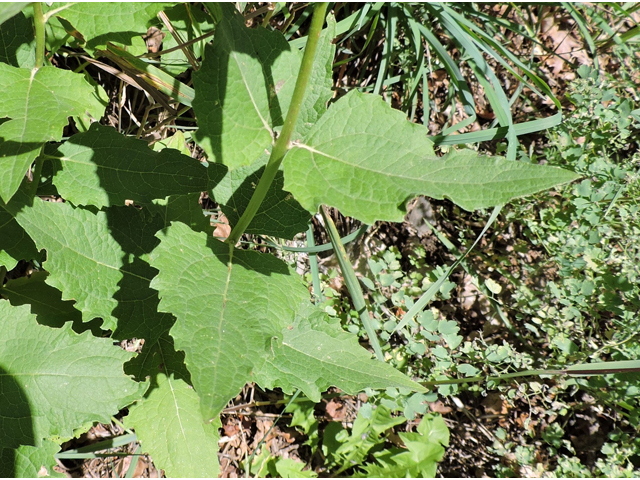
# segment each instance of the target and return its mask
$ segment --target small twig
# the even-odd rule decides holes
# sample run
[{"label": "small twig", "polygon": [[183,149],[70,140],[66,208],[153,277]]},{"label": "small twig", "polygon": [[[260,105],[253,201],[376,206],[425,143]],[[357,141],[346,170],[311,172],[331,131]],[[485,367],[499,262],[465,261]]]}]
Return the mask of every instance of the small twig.
[{"label": "small twig", "polygon": [[173,26],[170,20],[164,12],[160,11],[157,15],[173,36],[178,45],[182,50],[188,61],[191,65],[194,71],[199,71],[200,65],[188,46],[185,45],[185,43],[180,34]]},{"label": "small twig", "polygon": [[215,31],[211,31],[196,38],[188,41],[183,42],[181,45],[157,52],[149,52],[145,54],[137,56],[140,58],[153,58],[162,56],[175,51],[181,50],[186,47],[190,46],[196,43],[209,37],[214,35]]}]

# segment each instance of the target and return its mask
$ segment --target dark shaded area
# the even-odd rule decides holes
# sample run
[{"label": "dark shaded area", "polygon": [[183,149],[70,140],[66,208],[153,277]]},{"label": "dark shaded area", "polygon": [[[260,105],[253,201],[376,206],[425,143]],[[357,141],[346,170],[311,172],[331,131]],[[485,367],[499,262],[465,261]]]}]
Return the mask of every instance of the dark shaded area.
[{"label": "dark shaded area", "polygon": [[36,445],[34,434],[30,408],[28,399],[18,381],[0,365],[0,477],[16,478],[15,465],[15,449],[22,445]]}]

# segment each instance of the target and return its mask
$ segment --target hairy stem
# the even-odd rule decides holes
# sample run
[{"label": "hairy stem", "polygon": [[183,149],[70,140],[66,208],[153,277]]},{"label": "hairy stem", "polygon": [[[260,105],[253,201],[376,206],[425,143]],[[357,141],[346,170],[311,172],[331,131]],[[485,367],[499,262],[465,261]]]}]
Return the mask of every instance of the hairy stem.
[{"label": "hairy stem", "polygon": [[282,130],[274,146],[262,176],[246,209],[226,240],[230,245],[235,245],[251,222],[263,201],[279,169],[281,163],[289,148],[289,144],[303,101],[306,89],[312,70],[315,54],[328,3],[317,3],[315,8],[304,53],[291,102]]},{"label": "hairy stem", "polygon": [[45,53],[45,18],[43,12],[41,2],[33,2],[34,17],[36,48],[36,53],[35,64],[36,68],[40,68],[44,65]]}]

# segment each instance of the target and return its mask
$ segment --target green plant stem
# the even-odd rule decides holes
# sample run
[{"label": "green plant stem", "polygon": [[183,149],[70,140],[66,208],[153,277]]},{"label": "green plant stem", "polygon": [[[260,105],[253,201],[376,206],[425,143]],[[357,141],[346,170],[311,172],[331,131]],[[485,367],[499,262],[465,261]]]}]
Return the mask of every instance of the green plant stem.
[{"label": "green plant stem", "polygon": [[370,319],[361,287],[346,253],[344,246],[340,241],[340,237],[333,221],[323,205],[320,210],[323,219],[337,259],[344,279],[354,306],[359,315],[368,336],[371,345],[376,355],[377,359],[384,362],[384,357],[377,336]]},{"label": "green plant stem", "polygon": [[[310,271],[312,276],[313,290],[313,297],[315,303],[319,303],[324,301],[324,297],[322,293],[321,284],[319,275],[318,262],[316,254],[309,253],[309,261]],[[308,247],[314,247],[313,223],[310,223],[308,229],[306,233]]]},{"label": "green plant stem", "polygon": [[230,245],[235,245],[251,222],[263,201],[279,169],[281,163],[289,148],[290,139],[295,127],[304,98],[307,85],[312,71],[314,59],[327,8],[328,3],[317,3],[315,7],[309,33],[308,38],[289,109],[281,132],[273,148],[268,162],[262,176],[246,209],[226,240]]},{"label": "green plant stem", "polygon": [[478,376],[459,379],[451,379],[426,382],[420,382],[420,384],[426,387],[455,384],[470,383],[476,383],[494,381],[494,382],[507,379],[530,376],[554,376],[558,375],[583,376],[606,375],[620,373],[629,373],[640,372],[640,366],[638,366],[638,361],[622,361],[618,362],[606,362],[592,364],[576,365],[562,369],[536,370],[529,370],[494,376]]},{"label": "green plant stem", "polygon": [[36,53],[35,64],[36,68],[40,68],[44,65],[45,53],[45,18],[43,12],[41,2],[33,2],[34,17],[36,48]]}]

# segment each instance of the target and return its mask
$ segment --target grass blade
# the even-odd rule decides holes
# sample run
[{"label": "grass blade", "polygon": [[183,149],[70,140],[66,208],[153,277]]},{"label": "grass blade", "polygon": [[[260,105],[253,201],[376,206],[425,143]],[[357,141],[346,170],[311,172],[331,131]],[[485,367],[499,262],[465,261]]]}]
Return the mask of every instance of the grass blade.
[{"label": "grass blade", "polygon": [[326,207],[322,206],[320,210],[323,219],[328,233],[344,279],[354,306],[357,311],[369,338],[370,343],[378,359],[384,362],[384,357],[380,346],[379,341],[372,324],[360,284],[356,276],[352,265],[349,260],[334,223],[326,211]]},{"label": "grass blade", "polygon": [[494,208],[492,213],[483,230],[472,245],[462,256],[458,258],[444,274],[439,277],[437,281],[433,284],[428,289],[403,317],[401,321],[393,331],[398,332],[403,328],[418,314],[428,305],[435,296],[446,279],[450,276],[453,271],[475,247],[496,219],[503,206],[498,206]]},{"label": "grass blade", "polygon": [[[316,254],[309,253],[309,261],[310,269],[312,277],[313,289],[313,296],[316,303],[322,302],[324,299],[322,292],[320,280],[319,275],[318,262]],[[314,247],[313,225],[310,223],[309,227],[306,233],[307,243],[307,247]]]}]

